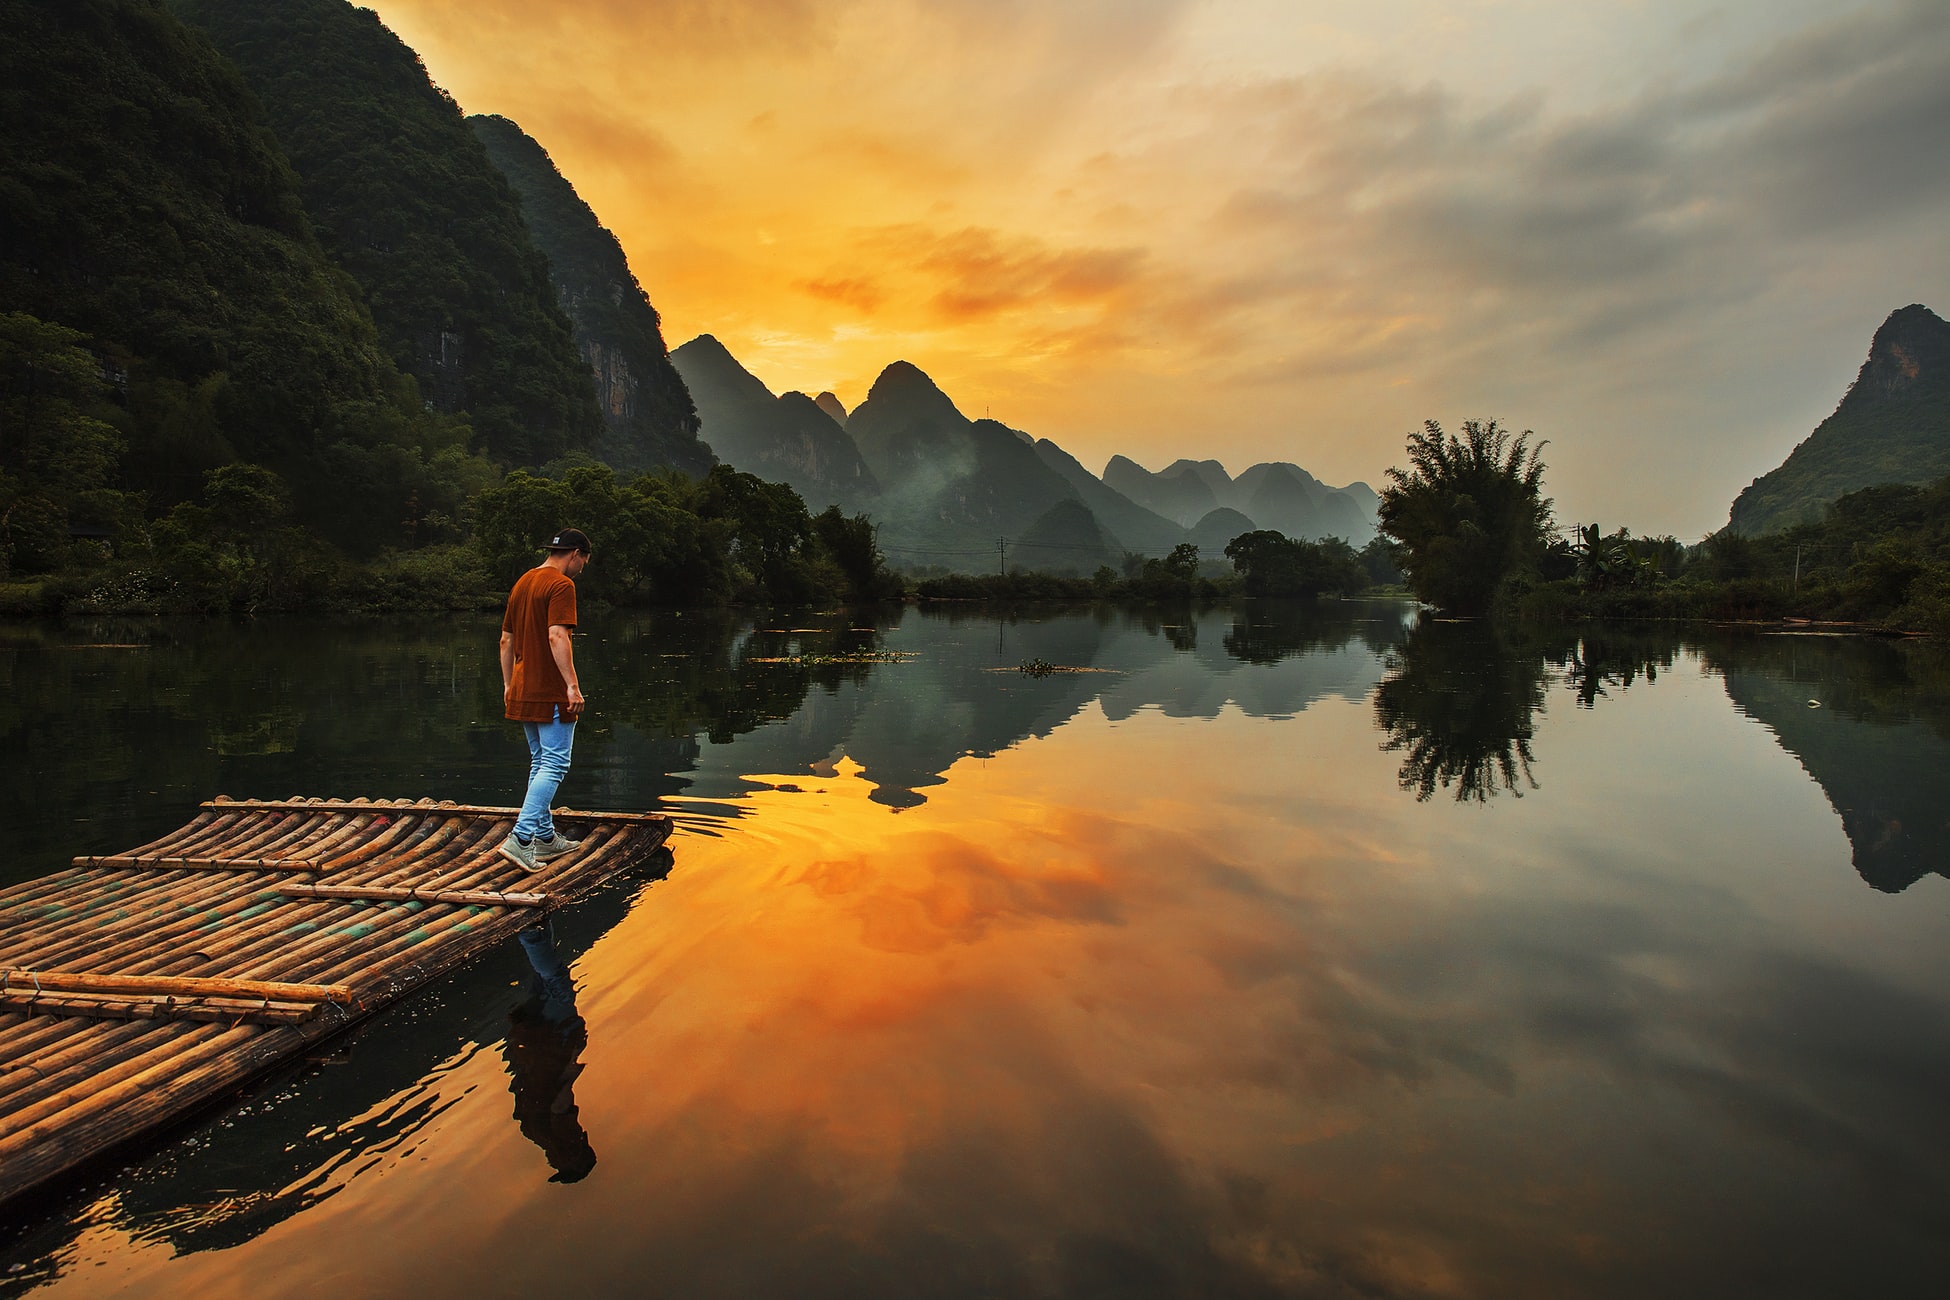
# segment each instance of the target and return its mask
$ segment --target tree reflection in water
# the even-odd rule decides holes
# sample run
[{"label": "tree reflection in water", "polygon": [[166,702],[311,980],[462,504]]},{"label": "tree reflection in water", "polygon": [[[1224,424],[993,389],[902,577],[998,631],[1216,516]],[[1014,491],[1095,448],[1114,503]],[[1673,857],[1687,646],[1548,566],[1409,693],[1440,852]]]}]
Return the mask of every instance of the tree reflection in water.
[{"label": "tree reflection in water", "polygon": [[1402,789],[1425,801],[1439,788],[1454,789],[1456,801],[1485,803],[1504,790],[1521,797],[1524,787],[1537,788],[1532,772],[1533,713],[1543,705],[1545,657],[1540,646],[1514,646],[1504,630],[1489,622],[1425,620],[1410,631],[1404,643],[1386,657],[1387,676],[1377,687],[1373,698],[1377,725],[1386,735],[1382,749],[1406,752],[1397,778]]},{"label": "tree reflection in water", "polygon": [[1611,690],[1656,680],[1660,669],[1670,669],[1682,647],[1671,631],[1642,633],[1612,628],[1553,628],[1423,619],[1385,660],[1388,673],[1374,695],[1377,724],[1386,734],[1382,749],[1406,752],[1399,774],[1401,788],[1426,801],[1438,789],[1454,789],[1456,801],[1485,803],[1503,791],[1518,796],[1539,786],[1533,772],[1534,713],[1544,708],[1554,669],[1581,707],[1591,708]]},{"label": "tree reflection in water", "polygon": [[1607,696],[1607,687],[1628,688],[1641,678],[1652,684],[1661,669],[1670,669],[1680,649],[1678,639],[1669,633],[1639,634],[1607,628],[1589,629],[1552,658],[1564,667],[1565,684],[1574,692],[1581,707],[1593,708],[1597,699]]}]

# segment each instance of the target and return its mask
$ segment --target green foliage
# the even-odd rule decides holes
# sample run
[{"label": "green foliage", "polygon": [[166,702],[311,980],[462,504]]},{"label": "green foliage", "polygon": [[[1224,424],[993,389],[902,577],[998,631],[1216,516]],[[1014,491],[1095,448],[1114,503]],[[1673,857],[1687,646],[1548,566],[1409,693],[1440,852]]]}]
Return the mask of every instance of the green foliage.
[{"label": "green foliage", "polygon": [[[75,553],[83,544],[109,549],[139,532],[140,504],[128,494],[113,489],[124,444],[117,430],[96,414],[106,403],[107,386],[96,358],[79,345],[85,336],[21,312],[0,313],[0,576],[43,572],[88,558]],[[78,544],[70,534],[78,532],[100,539]]]},{"label": "green foliage", "polygon": [[[1602,543],[1619,541],[1636,562],[1636,581],[1606,583],[1580,579],[1538,584],[1521,597],[1525,618],[1632,618],[1758,620],[1799,619],[1863,624],[1893,630],[1947,632],[1945,596],[1950,590],[1950,476],[1929,486],[1884,485],[1845,495],[1832,504],[1822,522],[1755,538],[1724,528],[1688,552],[1671,538],[1631,539],[1622,531]],[[1583,544],[1589,550],[1593,529],[1584,529]]]},{"label": "green foliage", "polygon": [[1394,586],[1402,582],[1403,575],[1396,552],[1396,545],[1384,535],[1378,533],[1358,552],[1358,557],[1367,575],[1369,585],[1376,587]]},{"label": "green foliage", "polygon": [[315,244],[291,174],[234,68],[155,0],[87,0],[59,5],[0,0],[7,38],[0,53],[0,304],[84,332],[129,381],[154,375],[192,386],[216,374],[228,375],[215,416],[229,440],[287,454],[306,449],[324,413],[341,400],[378,397],[384,363],[364,309]]},{"label": "green foliage", "polygon": [[814,538],[839,571],[845,581],[847,598],[856,604],[900,598],[901,580],[887,568],[884,556],[878,546],[876,525],[866,514],[845,515],[836,504],[812,519]]},{"label": "green foliage", "polygon": [[1546,548],[1551,519],[1550,502],[1541,492],[1543,466],[1525,431],[1513,438],[1495,422],[1465,421],[1462,436],[1448,435],[1432,420],[1407,439],[1410,468],[1391,467],[1379,507],[1380,531],[1399,544],[1398,559],[1416,595],[1450,613],[1468,615],[1488,613],[1508,579],[1533,569]]},{"label": "green foliage", "polygon": [[604,416],[606,430],[594,449],[599,458],[627,474],[666,465],[697,476],[706,473],[714,462],[712,451],[697,439],[700,421],[691,396],[669,358],[658,315],[631,271],[621,245],[555,167],[543,147],[505,117],[476,115],[466,121],[517,196],[524,221],[547,260],[556,298],[572,323],[577,344],[587,366],[595,369],[607,400]]},{"label": "green foliage", "polygon": [[371,12],[340,0],[171,0],[176,10],[203,30],[241,69],[262,102],[299,178],[304,206],[334,258],[363,289],[387,352],[443,413],[465,412],[482,449],[504,462],[535,465],[594,442],[601,423],[590,378],[550,286],[546,261],[531,241],[516,198],[449,96],[432,84],[421,61]]},{"label": "green foliage", "polygon": [[261,612],[292,612],[321,606],[328,594],[338,558],[312,534],[294,524],[289,489],[277,473],[258,465],[232,464],[209,472],[200,501],[181,503],[155,525],[156,570],[166,584],[168,607],[185,612],[251,615]]},{"label": "green foliage", "polygon": [[587,598],[625,604],[693,606],[732,603],[799,605],[837,601],[865,602],[899,596],[899,583],[884,568],[869,519],[830,510],[815,521],[790,486],[768,483],[720,464],[701,480],[666,470],[622,482],[611,468],[587,461],[567,467],[559,479],[517,470],[502,484],[479,495],[475,511],[476,543],[490,576],[504,585],[539,560],[541,541],[561,527],[581,527],[595,543],[592,560],[579,582]]},{"label": "green foliage", "polygon": [[1368,572],[1359,555],[1341,538],[1328,538],[1318,542],[1290,539],[1273,529],[1241,534],[1226,545],[1225,552],[1241,575],[1247,596],[1283,596],[1356,595],[1370,585]]},{"label": "green foliage", "polygon": [[1596,523],[1577,529],[1577,541],[1567,548],[1573,575],[1583,589],[1603,591],[1655,582],[1678,570],[1683,563],[1683,552],[1674,538],[1635,539],[1623,528],[1610,535],[1602,535]]}]

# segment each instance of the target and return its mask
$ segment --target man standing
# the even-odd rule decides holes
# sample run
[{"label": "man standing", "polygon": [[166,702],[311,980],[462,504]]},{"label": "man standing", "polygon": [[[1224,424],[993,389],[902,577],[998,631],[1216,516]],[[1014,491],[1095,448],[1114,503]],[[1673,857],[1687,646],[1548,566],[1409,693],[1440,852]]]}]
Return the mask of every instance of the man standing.
[{"label": "man standing", "polygon": [[546,543],[547,559],[518,579],[509,598],[500,634],[499,655],[503,680],[505,717],[522,723],[532,758],[526,794],[514,829],[497,851],[528,872],[579,847],[581,843],[556,833],[549,808],[570,764],[575,724],[585,704],[573,661],[571,637],[577,621],[575,580],[591,558],[591,541],[580,529],[563,528]]}]

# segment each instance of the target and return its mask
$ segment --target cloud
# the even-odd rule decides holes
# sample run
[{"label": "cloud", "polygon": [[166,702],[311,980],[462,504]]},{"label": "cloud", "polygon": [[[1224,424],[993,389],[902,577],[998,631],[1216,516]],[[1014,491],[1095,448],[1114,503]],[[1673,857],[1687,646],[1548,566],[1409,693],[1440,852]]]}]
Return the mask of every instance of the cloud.
[{"label": "cloud", "polygon": [[929,285],[922,291],[932,312],[950,321],[981,320],[1003,312],[1036,305],[1106,309],[1137,280],[1146,253],[1138,248],[1053,248],[1033,237],[1005,235],[992,229],[969,228],[940,233],[914,224],[868,232],[859,243],[863,259],[904,267]]},{"label": "cloud", "polygon": [[[1933,3],[1880,4],[1792,29],[1794,10],[1754,9],[1695,32],[1674,5],[1643,5],[1639,60],[1663,76],[1588,94],[1562,79],[1597,58],[1553,52],[1609,28],[1551,8],[1434,35],[1427,6],[1406,5],[1412,51],[1520,35],[1532,51],[1478,50],[1499,75],[1463,81],[1459,55],[1418,73],[1378,40],[1335,41],[1320,12],[1286,32],[1275,6],[1237,10],[1209,0],[1044,4],[877,0],[455,5],[449,0],[380,0],[380,8],[470,111],[504,111],[536,136],[620,238],[675,339],[712,331],[777,389],[834,390],[853,402],[891,358],[909,357],[954,393],[1097,464],[1115,452],[1168,460],[1197,448],[1234,466],[1287,458],[1333,480],[1376,479],[1423,417],[1497,416],[1553,439],[1552,492],[1570,511],[1693,536],[1717,525],[1737,487],[1774,464],[1834,405],[1883,314],[1950,289],[1940,214],[1950,195],[1950,10]],[[1334,48],[1343,61],[1212,63],[1194,28],[1250,46],[1260,23],[1268,49]]]},{"label": "cloud", "polygon": [[870,315],[887,299],[887,291],[876,278],[865,276],[806,280],[797,282],[803,291],[816,298],[853,307],[863,314]]}]

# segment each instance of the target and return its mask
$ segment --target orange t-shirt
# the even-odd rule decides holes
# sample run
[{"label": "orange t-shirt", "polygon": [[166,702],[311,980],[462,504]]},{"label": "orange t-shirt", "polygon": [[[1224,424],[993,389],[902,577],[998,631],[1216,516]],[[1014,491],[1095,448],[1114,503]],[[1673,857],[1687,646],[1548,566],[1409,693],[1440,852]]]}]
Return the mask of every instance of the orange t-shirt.
[{"label": "orange t-shirt", "polygon": [[511,590],[501,630],[512,635],[515,662],[504,716],[513,721],[551,721],[559,705],[567,718],[568,687],[550,651],[548,631],[553,624],[574,628],[577,622],[575,582],[555,568],[540,566],[525,573]]}]

